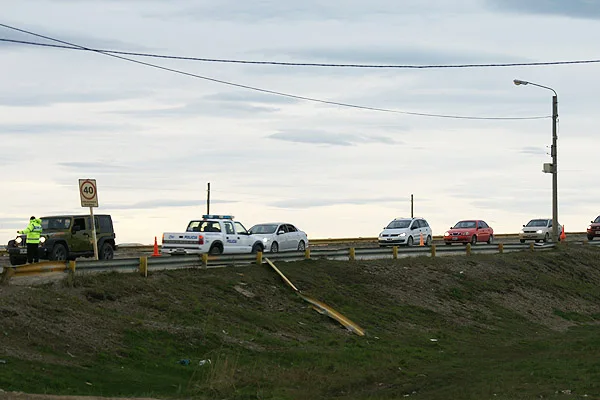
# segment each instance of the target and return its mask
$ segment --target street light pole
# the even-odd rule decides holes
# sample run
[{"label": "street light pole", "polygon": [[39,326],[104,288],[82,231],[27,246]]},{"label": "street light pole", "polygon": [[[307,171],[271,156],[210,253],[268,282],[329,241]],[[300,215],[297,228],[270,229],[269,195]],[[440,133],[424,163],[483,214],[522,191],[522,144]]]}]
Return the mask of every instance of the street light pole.
[{"label": "street light pole", "polygon": [[552,135],[551,156],[552,162],[551,166],[552,180],[552,239],[554,243],[557,243],[559,239],[558,224],[558,189],[557,170],[558,172],[557,163],[557,134],[558,112],[558,97],[556,91],[549,87],[526,81],[515,79],[513,81],[515,85],[531,85],[553,91],[552,106]]}]

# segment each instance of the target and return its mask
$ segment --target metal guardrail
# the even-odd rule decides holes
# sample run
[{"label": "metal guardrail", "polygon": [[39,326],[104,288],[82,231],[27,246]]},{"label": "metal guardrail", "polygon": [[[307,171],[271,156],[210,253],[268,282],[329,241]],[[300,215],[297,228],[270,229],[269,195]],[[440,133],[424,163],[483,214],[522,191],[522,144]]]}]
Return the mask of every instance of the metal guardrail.
[{"label": "metal guardrail", "polygon": [[[114,271],[123,272],[139,272],[146,276],[149,271],[192,268],[214,268],[263,263],[263,253],[253,254],[209,256],[205,254],[198,255],[127,258],[108,260],[87,260],[64,262],[44,262],[22,266],[12,267],[5,267],[2,276],[2,281],[7,282],[13,277],[32,275],[38,275],[54,271],[69,271],[73,273],[85,273]],[[522,251],[546,251],[555,248],[557,244],[539,244],[501,243],[496,245],[483,244],[472,246],[468,244],[464,246],[421,246],[406,248],[393,247],[389,248],[362,248],[330,249],[308,249],[304,252],[271,253],[267,256],[274,261],[296,261],[308,259],[353,260],[395,259],[399,258],[423,256],[428,257],[502,253]],[[600,246],[600,241],[592,242],[583,241],[584,245]]]}]

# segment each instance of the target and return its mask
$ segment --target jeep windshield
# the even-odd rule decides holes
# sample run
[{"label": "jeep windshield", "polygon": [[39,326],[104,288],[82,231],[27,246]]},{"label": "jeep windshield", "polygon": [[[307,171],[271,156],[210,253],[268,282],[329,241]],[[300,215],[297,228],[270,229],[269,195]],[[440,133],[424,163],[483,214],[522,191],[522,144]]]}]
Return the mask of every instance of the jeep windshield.
[{"label": "jeep windshield", "polygon": [[69,229],[71,226],[71,219],[62,217],[53,217],[51,218],[41,218],[42,224],[42,231],[44,232],[46,231],[65,230]]},{"label": "jeep windshield", "polygon": [[395,220],[391,222],[390,222],[386,228],[387,229],[405,229],[409,227],[411,220]]},{"label": "jeep windshield", "polygon": [[537,220],[532,220],[528,222],[527,227],[546,227],[547,225],[547,220],[541,219],[535,219]]}]

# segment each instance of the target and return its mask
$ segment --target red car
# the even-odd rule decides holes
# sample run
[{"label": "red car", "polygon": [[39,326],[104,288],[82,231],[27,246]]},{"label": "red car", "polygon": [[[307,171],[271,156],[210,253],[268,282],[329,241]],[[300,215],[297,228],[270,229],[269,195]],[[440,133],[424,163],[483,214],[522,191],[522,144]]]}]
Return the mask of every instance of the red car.
[{"label": "red car", "polygon": [[444,241],[447,246],[453,243],[461,243],[465,244],[470,243],[474,245],[478,242],[486,242],[489,244],[493,244],[493,230],[484,220],[464,220],[457,223],[447,231],[444,234]]},{"label": "red car", "polygon": [[591,221],[591,226],[590,224],[587,228],[587,237],[590,241],[594,239],[594,237],[600,237],[600,216],[598,216],[595,220]]}]

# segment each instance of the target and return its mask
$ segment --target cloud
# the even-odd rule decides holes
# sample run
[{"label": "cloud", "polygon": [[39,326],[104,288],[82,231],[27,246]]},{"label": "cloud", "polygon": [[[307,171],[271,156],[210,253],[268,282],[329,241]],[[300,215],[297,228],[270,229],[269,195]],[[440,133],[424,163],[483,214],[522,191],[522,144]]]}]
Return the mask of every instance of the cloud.
[{"label": "cloud", "polygon": [[58,92],[46,93],[42,93],[34,91],[30,93],[17,92],[10,95],[4,94],[0,94],[0,106],[21,107],[34,107],[70,103],[74,104],[110,102],[113,101],[134,99],[148,96],[151,92],[144,90],[130,90],[116,89],[112,91],[97,92],[87,91]]},{"label": "cloud", "polygon": [[492,9],[505,10],[511,12],[530,14],[554,15],[585,19],[600,19],[600,1],[596,0],[488,0],[488,4]]},{"label": "cloud", "polygon": [[291,130],[282,131],[269,135],[268,138],[273,139],[297,143],[318,144],[341,146],[351,146],[360,144],[377,143],[392,145],[403,144],[388,137],[379,135],[371,134],[334,133],[323,131],[313,130],[309,130],[289,129]]},{"label": "cloud", "polygon": [[89,124],[54,123],[50,122],[49,123],[29,124],[0,124],[0,135],[29,134],[35,135],[40,134],[46,134],[66,132],[79,132],[83,133],[90,132],[119,131],[130,127],[125,125],[101,123]]},{"label": "cloud", "polygon": [[524,154],[537,155],[546,155],[549,151],[545,149],[540,147],[527,146],[522,148],[518,152]]},{"label": "cloud", "polygon": [[[160,200],[150,200],[129,204],[106,204],[105,208],[115,210],[147,209],[166,208],[204,206],[204,200],[178,200],[162,199]],[[211,204],[237,203],[237,200],[225,200],[211,199]]]},{"label": "cloud", "polygon": [[171,106],[169,107],[151,108],[132,110],[117,110],[109,112],[114,114],[129,115],[145,117],[155,117],[159,118],[164,117],[199,116],[199,115],[217,117],[223,117],[242,116],[250,118],[262,114],[277,113],[281,108],[259,105],[247,104],[240,101],[189,101],[182,105]]},{"label": "cloud", "polygon": [[1,218],[0,216],[0,229],[22,229],[26,227],[29,221],[29,217],[25,216],[22,218],[7,217]]},{"label": "cloud", "polygon": [[276,96],[271,94],[265,93],[246,91],[237,91],[233,92],[222,92],[204,96],[201,98],[209,101],[228,102],[262,103],[275,104],[288,104],[299,103],[298,99],[280,96]]},{"label": "cloud", "polygon": [[[325,198],[317,199],[319,198],[299,199],[287,199],[269,203],[269,206],[288,209],[295,208],[306,208],[321,207],[339,205],[364,205],[380,203],[397,203],[399,198],[391,197],[381,197],[379,198],[345,198],[339,199]],[[424,200],[420,199],[419,201],[423,202]]]},{"label": "cloud", "polygon": [[98,171],[106,172],[109,171],[113,172],[128,171],[131,169],[128,167],[117,165],[113,165],[112,163],[96,162],[62,162],[57,165],[59,165],[68,169],[81,170],[85,170],[89,172]]}]

